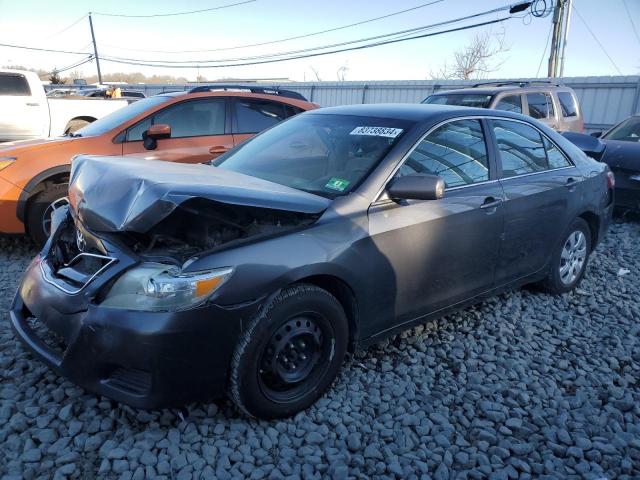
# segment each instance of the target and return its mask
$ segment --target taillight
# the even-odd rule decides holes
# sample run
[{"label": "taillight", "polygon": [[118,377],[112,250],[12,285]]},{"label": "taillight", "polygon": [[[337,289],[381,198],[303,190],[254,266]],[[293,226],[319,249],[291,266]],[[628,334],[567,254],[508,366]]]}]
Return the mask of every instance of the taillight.
[{"label": "taillight", "polygon": [[607,184],[609,189],[614,189],[615,185],[615,177],[613,172],[611,171],[607,171]]}]

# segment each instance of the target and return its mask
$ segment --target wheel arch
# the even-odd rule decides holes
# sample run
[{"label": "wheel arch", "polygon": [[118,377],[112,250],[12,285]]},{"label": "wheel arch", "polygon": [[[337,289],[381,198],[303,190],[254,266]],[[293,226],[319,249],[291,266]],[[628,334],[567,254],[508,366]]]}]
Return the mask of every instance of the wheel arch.
[{"label": "wheel arch", "polygon": [[329,274],[313,274],[296,280],[294,284],[306,283],[314,285],[327,291],[336,298],[343,308],[348,319],[349,335],[348,350],[352,353],[354,352],[357,344],[359,329],[359,310],[356,295],[353,289],[349,286],[347,282],[337,276]]},{"label": "wheel arch", "polygon": [[35,176],[27,183],[19,197],[17,204],[17,210],[16,214],[18,219],[26,226],[26,220],[28,205],[32,198],[39,193],[45,190],[46,183],[63,183],[68,182],[71,166],[69,165],[60,165],[41,172]]},{"label": "wheel arch", "polygon": [[598,242],[598,238],[600,227],[600,220],[599,216],[595,213],[591,211],[586,211],[577,216],[582,219],[586,222],[589,227],[590,232],[591,248],[592,252]]}]

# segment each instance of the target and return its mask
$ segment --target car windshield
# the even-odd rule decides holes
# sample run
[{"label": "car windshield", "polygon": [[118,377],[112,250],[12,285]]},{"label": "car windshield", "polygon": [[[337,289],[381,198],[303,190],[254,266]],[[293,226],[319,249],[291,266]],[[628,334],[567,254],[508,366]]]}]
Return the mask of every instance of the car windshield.
[{"label": "car windshield", "polygon": [[86,137],[91,136],[96,136],[101,135],[109,131],[130,120],[141,113],[153,107],[168,101],[170,97],[159,95],[138,101],[115,111],[78,130],[74,135]]},{"label": "car windshield", "polygon": [[484,94],[443,94],[431,95],[421,103],[460,106],[482,108],[488,108],[492,95]]},{"label": "car windshield", "polygon": [[406,131],[413,126],[413,122],[393,119],[329,114],[303,114],[279,124],[212,162],[217,167],[241,173],[330,198],[347,194],[355,188],[385,156],[391,148]]},{"label": "car windshield", "polygon": [[640,117],[631,117],[604,135],[603,138],[609,140],[616,140],[636,142],[640,142]]}]

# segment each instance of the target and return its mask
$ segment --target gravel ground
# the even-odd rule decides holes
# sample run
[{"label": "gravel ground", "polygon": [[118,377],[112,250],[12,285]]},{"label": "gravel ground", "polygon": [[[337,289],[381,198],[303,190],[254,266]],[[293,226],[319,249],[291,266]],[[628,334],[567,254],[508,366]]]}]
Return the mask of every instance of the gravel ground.
[{"label": "gravel ground", "polygon": [[[244,419],[226,402],[192,405],[183,410],[145,412],[122,407],[88,393],[52,373],[20,347],[10,331],[7,310],[21,273],[36,250],[23,240],[0,240],[0,312],[0,474],[10,478],[167,478],[176,479],[205,478],[432,478],[437,480],[464,478],[516,479],[539,478],[640,479],[640,223],[617,223],[591,260],[588,275],[578,291],[558,298],[528,290],[503,295],[409,332],[357,354],[346,366],[332,390],[311,409],[283,422],[258,422]],[[619,268],[631,270],[620,277]]]}]

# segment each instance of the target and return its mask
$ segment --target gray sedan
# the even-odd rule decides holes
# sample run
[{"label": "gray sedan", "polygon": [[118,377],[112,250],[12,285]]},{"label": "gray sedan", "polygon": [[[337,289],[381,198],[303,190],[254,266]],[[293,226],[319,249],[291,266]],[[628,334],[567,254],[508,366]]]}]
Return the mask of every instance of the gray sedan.
[{"label": "gray sedan", "polygon": [[228,394],[242,411],[264,419],[290,416],[314,403],[335,379],[347,352],[512,287],[535,283],[555,294],[575,289],[584,275],[590,253],[606,232],[613,204],[613,178],[606,165],[590,159],[569,141],[530,117],[504,112],[436,105],[371,105],[321,109],[293,117],[235,148],[209,165],[188,165],[113,157],[77,157],[73,163],[68,205],[54,212],[51,238],[27,270],[10,314],[17,336],[42,360],[66,377],[88,389],[139,408],[157,408]]}]

